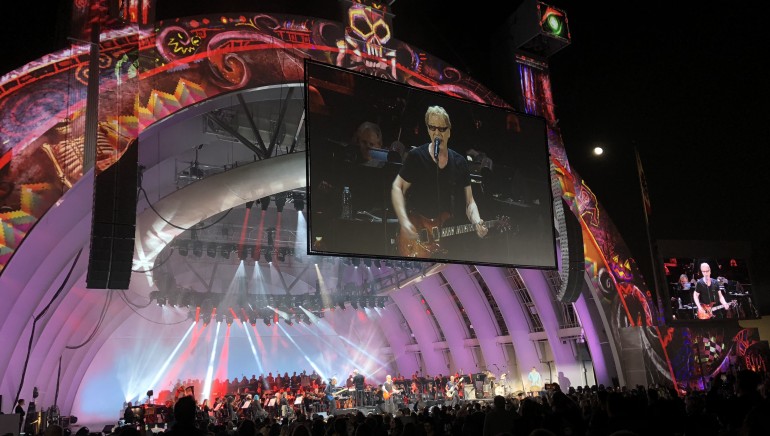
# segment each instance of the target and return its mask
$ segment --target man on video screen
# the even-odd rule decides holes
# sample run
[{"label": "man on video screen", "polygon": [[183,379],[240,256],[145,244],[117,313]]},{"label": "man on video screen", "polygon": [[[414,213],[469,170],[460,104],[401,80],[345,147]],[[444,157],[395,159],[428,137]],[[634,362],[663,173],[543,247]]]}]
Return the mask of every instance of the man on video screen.
[{"label": "man on video screen", "polygon": [[431,106],[426,110],[425,121],[430,138],[430,142],[409,151],[401,170],[393,182],[391,197],[394,209],[400,225],[399,238],[399,254],[410,257],[431,257],[445,252],[445,248],[438,241],[442,235],[431,234],[431,229],[440,227],[457,214],[460,204],[464,205],[466,216],[479,238],[483,238],[488,230],[480,215],[472,192],[470,175],[467,162],[463,156],[448,147],[451,131],[450,117],[444,108],[439,106]]}]

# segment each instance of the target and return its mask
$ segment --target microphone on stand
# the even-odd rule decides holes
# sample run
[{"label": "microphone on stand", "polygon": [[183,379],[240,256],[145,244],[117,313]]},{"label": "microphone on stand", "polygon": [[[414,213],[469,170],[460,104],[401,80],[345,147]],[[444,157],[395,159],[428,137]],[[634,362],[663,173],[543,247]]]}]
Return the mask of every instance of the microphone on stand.
[{"label": "microphone on stand", "polygon": [[437,162],[438,161],[439,151],[439,147],[441,143],[441,138],[437,137],[434,140],[434,158]]}]

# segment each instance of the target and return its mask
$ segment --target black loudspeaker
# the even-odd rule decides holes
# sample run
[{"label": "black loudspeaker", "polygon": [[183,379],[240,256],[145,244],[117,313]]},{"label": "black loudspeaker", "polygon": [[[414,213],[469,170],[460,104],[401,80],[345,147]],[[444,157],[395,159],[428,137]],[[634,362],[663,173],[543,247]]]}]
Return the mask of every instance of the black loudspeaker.
[{"label": "black loudspeaker", "polygon": [[112,433],[115,426],[113,425],[105,425],[103,429],[102,430],[102,434],[107,435]]},{"label": "black loudspeaker", "polygon": [[117,162],[95,175],[89,260],[86,280],[87,288],[94,289],[129,289],[134,252],[136,217],[138,161],[138,143],[135,141],[130,144]]},{"label": "black loudspeaker", "polygon": [[[562,249],[562,269],[567,269],[566,280],[562,280],[561,286],[557,293],[557,298],[564,303],[571,303],[576,301],[579,297],[583,288],[585,267],[584,245],[583,240],[582,229],[577,217],[571,212],[569,206],[563,198],[561,198],[563,214],[563,226],[559,231],[564,231],[566,235],[560,234],[562,247],[566,242],[567,246],[566,254]],[[564,254],[567,255],[565,260]]]}]

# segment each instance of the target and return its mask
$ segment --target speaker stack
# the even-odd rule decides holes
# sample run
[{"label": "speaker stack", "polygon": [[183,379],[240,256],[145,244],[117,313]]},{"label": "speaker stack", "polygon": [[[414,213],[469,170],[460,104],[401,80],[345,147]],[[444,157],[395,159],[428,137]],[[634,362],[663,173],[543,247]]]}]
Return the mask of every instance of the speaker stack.
[{"label": "speaker stack", "polygon": [[135,140],[127,148],[118,161],[95,175],[89,260],[86,281],[88,289],[125,289],[129,288],[134,250],[136,218],[138,159],[138,144]]}]

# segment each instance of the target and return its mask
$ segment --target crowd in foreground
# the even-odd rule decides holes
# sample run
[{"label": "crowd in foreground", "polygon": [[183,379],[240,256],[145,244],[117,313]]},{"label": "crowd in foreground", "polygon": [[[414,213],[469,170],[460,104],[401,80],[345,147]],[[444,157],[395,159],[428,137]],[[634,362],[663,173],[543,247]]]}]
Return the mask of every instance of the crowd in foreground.
[{"label": "crowd in foreground", "polygon": [[[395,413],[358,413],[336,416],[308,415],[298,414],[293,420],[269,418],[261,421],[242,420],[235,429],[213,424],[200,425],[196,421],[196,404],[192,397],[181,397],[174,406],[173,424],[163,434],[167,435],[212,436],[228,435],[303,436],[475,436],[546,436],[550,435],[585,436],[655,435],[742,436],[770,435],[770,379],[749,371],[741,371],[734,377],[715,379],[707,392],[693,391],[680,396],[674,389],[660,387],[612,388],[598,387],[571,389],[566,394],[557,388],[537,397],[495,397],[491,403],[468,401],[453,407],[440,405],[416,410],[404,408]],[[115,433],[124,436],[150,434],[146,429],[138,430],[135,425],[113,429]],[[57,429],[49,428],[47,434],[58,436]]]}]

